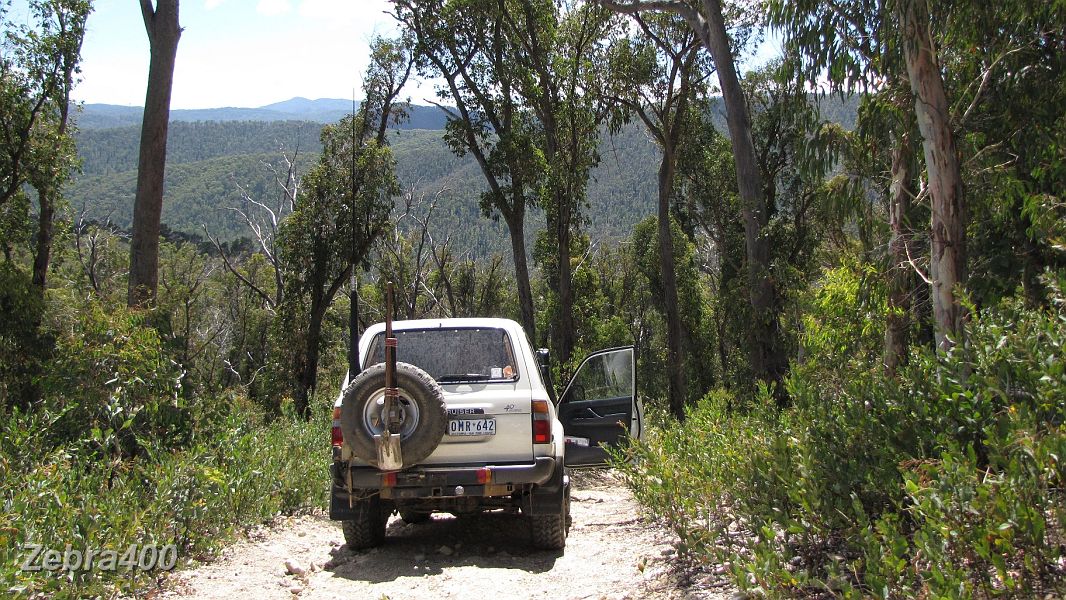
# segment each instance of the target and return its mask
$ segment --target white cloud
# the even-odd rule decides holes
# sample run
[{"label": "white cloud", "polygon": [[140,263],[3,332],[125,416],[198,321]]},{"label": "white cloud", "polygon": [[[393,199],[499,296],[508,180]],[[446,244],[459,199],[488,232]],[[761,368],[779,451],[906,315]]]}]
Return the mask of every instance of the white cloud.
[{"label": "white cloud", "polygon": [[275,16],[288,13],[291,9],[291,4],[289,0],[260,0],[255,10],[260,14],[267,16]]},{"label": "white cloud", "polygon": [[212,10],[216,8],[226,0],[206,0],[204,2],[206,10]]}]

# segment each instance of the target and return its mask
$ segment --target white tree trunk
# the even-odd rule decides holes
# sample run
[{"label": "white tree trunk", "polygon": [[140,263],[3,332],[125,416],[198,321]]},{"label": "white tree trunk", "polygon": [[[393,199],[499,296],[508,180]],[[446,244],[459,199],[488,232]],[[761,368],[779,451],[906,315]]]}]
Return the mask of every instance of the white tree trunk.
[{"label": "white tree trunk", "polygon": [[925,0],[913,0],[899,4],[898,9],[901,28],[905,37],[903,46],[908,76],[915,99],[916,116],[922,137],[931,205],[930,276],[937,348],[948,350],[962,339],[964,314],[957,297],[958,287],[965,282],[965,215],[958,155],[956,150],[944,85],[930,31],[930,20]]}]

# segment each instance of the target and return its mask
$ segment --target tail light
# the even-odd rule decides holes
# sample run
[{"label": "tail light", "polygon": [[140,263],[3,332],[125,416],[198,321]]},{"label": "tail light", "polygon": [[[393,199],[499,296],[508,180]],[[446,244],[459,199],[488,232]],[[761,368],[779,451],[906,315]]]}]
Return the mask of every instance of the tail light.
[{"label": "tail light", "polygon": [[340,423],[341,413],[341,408],[335,407],[333,410],[332,426],[331,431],[331,438],[332,446],[339,446],[343,445],[343,436]]},{"label": "tail light", "polygon": [[551,442],[551,424],[548,400],[533,400],[531,404],[531,410],[533,441],[534,444],[546,444]]}]

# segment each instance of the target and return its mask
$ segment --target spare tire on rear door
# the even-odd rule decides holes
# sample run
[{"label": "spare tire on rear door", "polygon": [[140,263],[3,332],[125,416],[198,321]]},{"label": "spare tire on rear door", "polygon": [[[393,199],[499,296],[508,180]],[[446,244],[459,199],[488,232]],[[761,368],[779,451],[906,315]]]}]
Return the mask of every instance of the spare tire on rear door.
[{"label": "spare tire on rear door", "polygon": [[[404,469],[427,458],[438,445],[446,430],[447,418],[443,391],[434,378],[420,368],[408,363],[397,362],[395,380],[399,393],[401,455]],[[374,436],[385,432],[385,422],[382,413],[385,394],[385,363],[379,363],[366,369],[354,378],[344,392],[342,402],[341,425],[344,441],[348,443],[356,456],[374,466],[378,466]]]}]

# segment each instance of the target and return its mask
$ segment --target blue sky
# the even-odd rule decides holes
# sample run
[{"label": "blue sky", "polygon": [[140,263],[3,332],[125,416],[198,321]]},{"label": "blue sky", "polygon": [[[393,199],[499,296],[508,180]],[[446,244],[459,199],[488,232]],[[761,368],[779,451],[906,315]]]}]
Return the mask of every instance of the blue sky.
[{"label": "blue sky", "polygon": [[[359,80],[366,66],[369,41],[375,34],[388,35],[397,28],[387,13],[391,6],[388,0],[182,0],[180,18],[184,31],[179,44],[171,108],[256,107],[298,96],[310,98],[351,98],[354,90],[359,94]],[[137,0],[95,0],[83,49],[82,80],[75,90],[75,99],[86,102],[142,106],[148,67],[148,44]],[[432,85],[416,82],[408,92],[414,102],[424,104],[423,98],[433,97]],[[758,64],[779,51],[775,42],[764,44],[750,64]]]},{"label": "blue sky", "polygon": [[[384,13],[390,6],[386,0],[183,0],[180,6],[180,21],[184,29],[178,48],[172,103],[172,108],[205,108],[227,106],[255,107],[297,96],[311,97],[350,98],[366,65],[369,39],[376,33],[387,34],[395,30],[392,20]],[[148,65],[148,44],[137,0],[96,0],[83,47],[82,81],[76,89],[75,98],[86,102],[131,105],[143,105]]]}]

